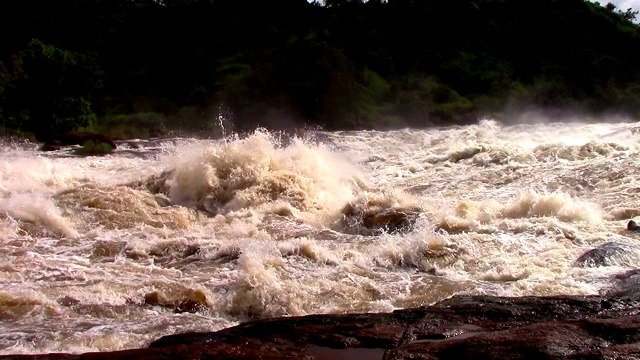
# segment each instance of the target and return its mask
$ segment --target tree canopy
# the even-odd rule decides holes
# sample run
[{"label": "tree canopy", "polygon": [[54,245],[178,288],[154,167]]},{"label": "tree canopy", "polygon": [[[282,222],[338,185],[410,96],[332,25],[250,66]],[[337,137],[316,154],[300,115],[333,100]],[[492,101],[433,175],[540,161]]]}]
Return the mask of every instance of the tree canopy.
[{"label": "tree canopy", "polygon": [[615,113],[640,117],[640,28],[634,21],[636,12],[579,0],[368,0],[334,0],[321,3],[298,0],[4,0],[0,4],[0,126],[27,131],[42,137],[48,133],[99,126],[109,119],[152,113],[178,127],[206,127],[224,118],[238,129],[316,125],[329,129],[380,128],[467,123],[486,115],[507,120],[514,114],[531,109],[554,112]]}]

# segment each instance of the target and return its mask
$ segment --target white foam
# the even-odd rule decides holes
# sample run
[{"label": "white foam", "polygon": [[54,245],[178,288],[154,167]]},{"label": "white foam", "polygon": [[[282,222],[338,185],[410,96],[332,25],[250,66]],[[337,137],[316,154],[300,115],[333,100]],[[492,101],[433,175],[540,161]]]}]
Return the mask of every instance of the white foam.
[{"label": "white foam", "polygon": [[61,215],[60,211],[53,203],[50,198],[45,197],[41,195],[27,194],[19,194],[4,198],[0,198],[0,211],[13,219],[35,224],[40,225],[57,234],[70,238],[78,238],[79,234],[68,220]]},{"label": "white foam", "polygon": [[[0,324],[1,333],[13,336],[10,341],[0,337],[0,353],[105,350],[143,346],[156,337],[180,331],[211,331],[255,317],[390,310],[400,307],[425,305],[456,294],[523,295],[594,294],[612,285],[612,275],[637,267],[639,258],[635,250],[606,266],[582,268],[573,264],[582,253],[609,241],[633,244],[638,236],[626,230],[626,221],[640,215],[639,135],[631,131],[632,124],[551,124],[507,126],[488,120],[480,124],[442,129],[321,133],[327,144],[316,144],[294,138],[283,144],[265,131],[225,141],[171,140],[136,158],[134,149],[102,158],[77,158],[37,153],[32,149],[4,150],[0,166],[0,255],[0,283],[18,321]],[[398,234],[351,232],[336,224],[345,221],[344,207],[349,203],[357,209],[352,220],[362,223],[364,214],[411,208],[422,209],[411,231]],[[129,182],[157,177],[163,170],[175,170],[166,178],[166,199]],[[173,306],[192,295],[207,305],[193,314],[175,314]],[[145,304],[145,295],[157,291],[162,304]]]}]

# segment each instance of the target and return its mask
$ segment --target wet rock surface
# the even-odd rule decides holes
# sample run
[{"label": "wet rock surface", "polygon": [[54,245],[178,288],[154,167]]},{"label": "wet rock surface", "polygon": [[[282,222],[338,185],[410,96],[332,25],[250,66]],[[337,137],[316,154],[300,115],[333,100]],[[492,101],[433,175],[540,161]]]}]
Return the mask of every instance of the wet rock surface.
[{"label": "wet rock surface", "polygon": [[584,253],[575,261],[574,266],[581,267],[592,267],[617,265],[625,262],[626,258],[632,255],[634,251],[637,251],[637,246],[616,242],[608,242],[599,246]]},{"label": "wet rock surface", "polygon": [[343,219],[340,230],[346,233],[370,236],[380,235],[384,233],[406,233],[412,231],[416,221],[422,210],[416,207],[387,207],[383,205],[366,203],[367,204],[348,204],[342,209]]},{"label": "wet rock surface", "polygon": [[628,297],[640,297],[640,269],[633,269],[616,275],[613,277],[610,288],[603,291],[602,292],[603,295],[619,297],[623,296]]},{"label": "wet rock surface", "polygon": [[148,348],[105,353],[4,356],[0,359],[174,359],[369,359],[384,360],[409,359],[640,359],[640,296],[614,297],[588,296],[527,297],[509,298],[485,296],[456,296],[431,306],[399,310],[392,313],[320,315],[262,320],[250,322],[216,332],[179,334],[163,337],[151,343]]}]

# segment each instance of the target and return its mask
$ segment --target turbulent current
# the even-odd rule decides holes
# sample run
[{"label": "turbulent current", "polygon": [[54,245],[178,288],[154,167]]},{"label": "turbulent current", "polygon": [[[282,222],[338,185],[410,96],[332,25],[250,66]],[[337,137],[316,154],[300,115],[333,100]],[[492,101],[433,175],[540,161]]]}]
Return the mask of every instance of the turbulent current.
[{"label": "turbulent current", "polygon": [[[216,331],[250,319],[322,313],[378,312],[430,304],[456,294],[525,295],[594,294],[608,290],[615,275],[640,266],[639,234],[626,230],[627,222],[640,214],[640,136],[634,123],[504,125],[484,120],[476,125],[425,130],[330,132],[309,132],[300,138],[259,131],[245,136],[216,140],[176,139],[123,142],[113,154],[102,157],[78,157],[66,151],[39,152],[36,144],[3,143],[0,149],[0,354],[103,351],[142,347],[160,336],[189,331]],[[584,252],[613,241],[626,249],[602,266],[585,266],[576,261]]]}]

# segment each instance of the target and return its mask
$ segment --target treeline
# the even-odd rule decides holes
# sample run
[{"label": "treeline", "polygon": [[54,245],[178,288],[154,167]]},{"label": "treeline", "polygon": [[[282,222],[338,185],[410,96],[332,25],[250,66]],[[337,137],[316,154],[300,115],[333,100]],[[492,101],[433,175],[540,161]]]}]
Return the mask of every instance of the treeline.
[{"label": "treeline", "polygon": [[406,0],[370,1],[328,0],[324,3],[292,0],[2,0],[0,10],[0,126],[30,132],[41,138],[50,133],[81,129],[116,133],[116,137],[139,136],[141,128],[149,134],[169,128],[212,129],[233,125],[237,129],[318,125],[328,129],[416,126],[471,122],[484,115],[507,119],[514,114],[532,108],[555,112],[579,111],[593,113],[612,112],[640,117],[640,27],[633,21],[637,13],[580,0]]}]

